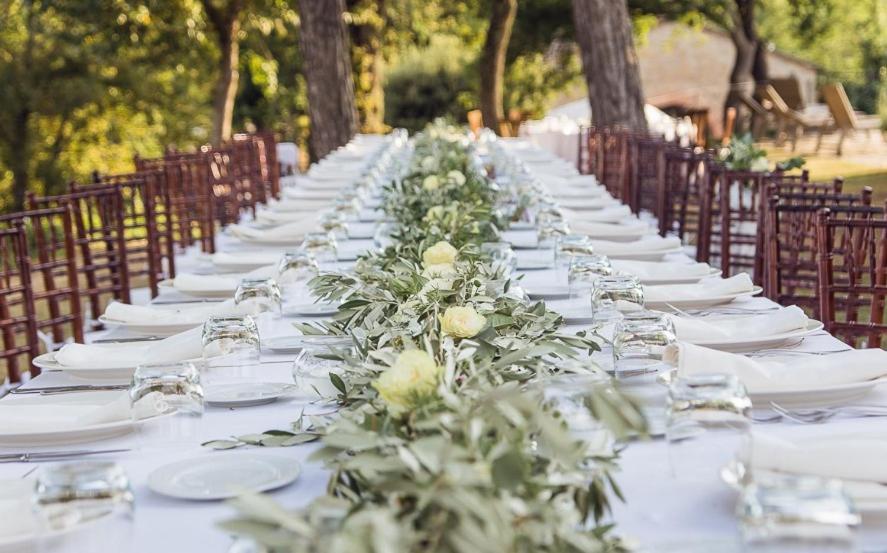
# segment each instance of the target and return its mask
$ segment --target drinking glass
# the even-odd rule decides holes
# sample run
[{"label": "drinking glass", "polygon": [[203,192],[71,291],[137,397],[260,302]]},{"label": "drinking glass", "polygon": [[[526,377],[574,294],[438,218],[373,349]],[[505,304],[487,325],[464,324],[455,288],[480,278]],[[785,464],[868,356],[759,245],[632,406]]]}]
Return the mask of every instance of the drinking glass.
[{"label": "drinking glass", "polygon": [[277,281],[282,289],[282,311],[286,312],[289,306],[307,304],[313,299],[308,284],[318,273],[318,263],[309,252],[299,250],[285,253],[278,264],[278,272]]},{"label": "drinking glass", "polygon": [[595,281],[600,277],[614,274],[608,257],[601,255],[582,255],[571,257],[568,272],[568,285],[570,298],[576,302],[586,306],[590,305],[591,292]]},{"label": "drinking glass", "polygon": [[556,265],[564,270],[569,268],[571,260],[577,256],[589,256],[594,254],[591,240],[587,235],[575,234],[556,235],[555,242],[555,259]]},{"label": "drinking glass", "polygon": [[202,335],[203,357],[207,380],[216,383],[249,378],[253,376],[258,366],[260,357],[260,334],[254,318],[250,316],[212,316],[204,323]]},{"label": "drinking glass", "polygon": [[646,373],[663,367],[662,357],[666,348],[677,341],[673,321],[665,314],[647,311],[638,311],[624,314],[622,319],[616,323],[613,341],[614,370],[617,377],[625,377]]},{"label": "drinking glass", "polygon": [[134,497],[128,477],[122,467],[115,462],[92,460],[48,464],[38,469],[32,502],[37,527],[38,549],[41,553],[51,553],[69,551],[92,553],[133,550],[133,531]]},{"label": "drinking glass", "polygon": [[338,258],[338,245],[336,239],[331,233],[325,232],[313,232],[306,234],[301,247],[305,251],[311,254],[321,266],[335,263]]},{"label": "drinking glass", "polygon": [[234,301],[235,305],[244,306],[248,312],[255,314],[268,312],[275,313],[280,313],[281,307],[281,291],[276,281],[271,278],[250,278],[248,279],[242,279],[235,292]]},{"label": "drinking glass", "polygon": [[346,214],[339,211],[332,211],[321,214],[319,222],[323,230],[333,235],[338,239],[343,239],[347,238],[348,232],[348,226],[346,222]]},{"label": "drinking glass", "polygon": [[330,377],[331,373],[342,375],[342,360],[332,359],[333,351],[332,347],[312,347],[306,344],[295,358],[293,366],[293,378],[297,386],[303,393],[317,398],[333,400],[340,392],[332,383]]},{"label": "drinking glass", "polygon": [[744,387],[735,376],[720,374],[701,374],[692,376],[675,377],[669,385],[666,407],[666,435],[670,468],[673,476],[681,481],[717,484],[723,468],[736,461],[740,453],[750,451],[750,418],[751,402]]},{"label": "drinking glass", "polygon": [[152,446],[195,442],[199,423],[204,411],[204,393],[200,372],[192,362],[176,362],[138,365],[134,373],[129,392],[131,413],[134,420],[139,421],[153,415],[162,415],[138,425],[142,440],[146,446]]},{"label": "drinking glass", "polygon": [[620,317],[622,313],[643,310],[644,306],[644,296],[643,289],[638,278],[632,275],[618,274],[607,276],[601,276],[594,282],[591,294],[591,305],[594,318],[601,321],[612,320]]},{"label": "drinking glass", "polygon": [[743,487],[736,510],[746,551],[752,553],[842,553],[855,550],[852,527],[860,524],[860,518],[840,481],[818,477],[773,473],[756,474],[753,480]]},{"label": "drinking glass", "polygon": [[509,244],[502,242],[486,242],[481,245],[481,252],[487,255],[491,258],[492,264],[494,269],[501,270],[507,276],[514,272],[517,267],[517,256]]},{"label": "drinking glass", "polygon": [[381,250],[393,244],[392,236],[397,229],[397,226],[393,223],[383,222],[378,225],[374,233],[374,244],[376,248]]}]

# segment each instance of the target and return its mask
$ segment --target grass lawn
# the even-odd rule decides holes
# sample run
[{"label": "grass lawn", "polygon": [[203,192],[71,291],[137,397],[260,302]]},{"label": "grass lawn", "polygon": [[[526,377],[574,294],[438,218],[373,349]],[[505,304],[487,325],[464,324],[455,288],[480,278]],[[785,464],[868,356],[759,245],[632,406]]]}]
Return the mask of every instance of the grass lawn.
[{"label": "grass lawn", "polygon": [[[837,177],[843,177],[845,181],[844,191],[851,193],[857,192],[866,186],[870,186],[874,193],[874,203],[881,204],[887,199],[887,154],[882,165],[864,164],[846,160],[832,155],[822,156],[810,156],[804,155],[806,162],[805,168],[809,170],[811,180],[818,182],[831,180]],[[779,150],[772,150],[767,154],[771,161],[778,161],[792,157],[792,155]]]}]

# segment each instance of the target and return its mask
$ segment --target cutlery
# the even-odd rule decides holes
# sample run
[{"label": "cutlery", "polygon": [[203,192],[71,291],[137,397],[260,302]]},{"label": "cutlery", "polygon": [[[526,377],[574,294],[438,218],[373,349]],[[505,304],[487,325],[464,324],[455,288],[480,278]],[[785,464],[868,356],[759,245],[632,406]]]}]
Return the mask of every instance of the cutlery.
[{"label": "cutlery", "polygon": [[766,349],[744,354],[748,357],[764,357],[771,356],[794,355],[806,355],[823,356],[850,351],[854,348],[848,348],[833,350],[810,351],[806,351],[784,348],[777,348],[773,349]]},{"label": "cutlery", "polygon": [[684,314],[701,317],[718,314],[727,315],[755,315],[775,311],[780,309],[780,307],[773,307],[757,309],[736,307],[725,307],[721,308],[687,310]]},{"label": "cutlery", "polygon": [[107,449],[105,450],[80,450],[58,451],[34,452],[6,453],[0,455],[0,463],[23,462],[35,462],[47,460],[53,460],[86,456],[125,452],[130,451],[130,449]]},{"label": "cutlery", "polygon": [[183,304],[206,303],[220,303],[226,301],[226,299],[218,299],[206,298],[204,299],[186,300],[168,301],[154,301],[149,304],[152,305],[170,305]]},{"label": "cutlery", "polygon": [[158,336],[146,336],[144,337],[120,338],[110,338],[104,339],[94,340],[90,343],[96,344],[105,343],[129,343],[133,342],[156,341],[164,339],[164,337]]},{"label": "cutlery", "polygon": [[102,391],[125,390],[129,388],[129,384],[110,384],[106,385],[74,385],[33,388],[15,388],[8,393],[15,395],[27,395],[31,394],[46,395],[77,392],[92,391]]},{"label": "cutlery", "polygon": [[887,416],[887,407],[869,406],[851,406],[829,407],[810,409],[789,409],[781,406],[774,402],[770,402],[770,406],[774,412],[785,418],[801,424],[815,424],[824,422],[840,414],[852,414],[862,417],[876,417]]}]

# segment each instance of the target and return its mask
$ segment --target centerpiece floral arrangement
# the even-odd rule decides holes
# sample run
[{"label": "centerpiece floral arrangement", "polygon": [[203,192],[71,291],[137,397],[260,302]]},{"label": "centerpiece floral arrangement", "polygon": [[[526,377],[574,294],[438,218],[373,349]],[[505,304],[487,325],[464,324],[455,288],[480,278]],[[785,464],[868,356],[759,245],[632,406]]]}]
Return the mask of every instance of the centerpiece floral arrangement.
[{"label": "centerpiece floral arrangement", "polygon": [[494,208],[500,192],[463,132],[437,123],[413,139],[413,154],[403,175],[384,188],[384,210],[395,223],[392,246],[362,257],[353,274],[321,274],[311,282],[315,294],[324,299],[343,301],[337,315],[325,325],[301,326],[303,332],[352,336],[354,348],[330,353],[341,359],[342,373],[331,375],[340,407],[336,416],[312,421],[322,445],[312,458],[323,461],[332,474],[326,495],[293,512],[260,495],[236,499],[242,517],[223,523],[233,533],[249,536],[268,551],[354,553],[441,551],[448,552],[578,552],[622,550],[621,543],[600,520],[608,508],[611,495],[620,495],[611,475],[618,457],[612,438],[643,430],[643,419],[633,404],[618,394],[605,378],[589,378],[586,407],[606,430],[593,440],[579,439],[544,393],[543,382],[554,374],[593,371],[581,357],[598,346],[589,336],[561,334],[562,318],[542,303],[528,303],[506,270],[493,264],[481,244],[497,240],[502,223]]}]

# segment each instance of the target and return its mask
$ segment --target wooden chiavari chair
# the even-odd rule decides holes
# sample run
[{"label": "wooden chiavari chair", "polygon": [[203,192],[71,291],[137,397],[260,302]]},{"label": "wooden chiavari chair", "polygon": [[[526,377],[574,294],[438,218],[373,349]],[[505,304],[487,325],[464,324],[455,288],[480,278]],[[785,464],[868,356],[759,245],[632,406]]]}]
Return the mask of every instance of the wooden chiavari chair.
[{"label": "wooden chiavari chair", "polygon": [[638,137],[630,141],[631,176],[630,195],[630,207],[634,213],[638,213],[642,210],[651,211],[658,220],[664,215],[663,203],[660,198],[660,188],[659,183],[664,179],[666,142],[662,139],[650,137]]},{"label": "wooden chiavari chair", "polygon": [[32,192],[28,199],[30,208],[38,209],[69,206],[72,212],[75,242],[79,257],[78,268],[81,276],[80,287],[80,296],[88,298],[89,308],[87,315],[92,328],[101,328],[97,318],[102,314],[107,303],[113,300],[131,303],[127,256],[124,206],[119,190],[113,186],[97,186],[67,194],[47,197],[36,197]]},{"label": "wooden chiavari chair", "polygon": [[631,204],[631,192],[630,187],[631,183],[629,165],[630,161],[629,142],[629,135],[626,131],[614,130],[607,130],[602,134],[600,147],[602,166],[598,172],[598,179],[613,197],[621,200],[627,204]]},{"label": "wooden chiavari chair", "polygon": [[240,188],[243,192],[248,204],[243,206],[254,211],[257,203],[266,203],[271,193],[270,188],[263,174],[262,161],[262,147],[259,140],[252,135],[246,134],[238,134],[233,137],[231,144],[235,172]]},{"label": "wooden chiavari chair", "polygon": [[828,208],[824,208],[818,214],[816,221],[816,233],[818,292],[821,318],[826,330],[854,347],[883,347],[887,329],[884,319],[885,299],[887,295],[887,221],[883,217],[861,218],[843,218],[835,214]]},{"label": "wooden chiavari chair", "polygon": [[711,187],[711,162],[707,153],[669,145],[664,152],[664,167],[659,185],[659,230],[662,237],[671,234],[678,236],[683,243],[696,246],[696,260],[707,262],[709,253],[708,241],[710,240],[710,210],[702,210],[703,201],[709,198],[708,192]]},{"label": "wooden chiavari chair", "polygon": [[758,229],[761,195],[764,194],[763,183],[767,174],[762,172],[729,170],[712,165],[716,168],[714,174],[713,201],[709,204],[711,208],[711,239],[709,243],[710,253],[716,257],[724,276],[729,276],[742,272],[751,273],[754,281],[759,285],[762,281],[762,274],[755,274],[757,246],[759,242]]},{"label": "wooden chiavari chair", "polygon": [[31,290],[29,262],[26,253],[26,237],[21,221],[15,221],[11,227],[0,230],[0,332],[3,346],[0,352],[0,360],[5,365],[6,375],[10,383],[20,383],[22,370],[30,366],[30,362],[36,355],[36,329],[34,323],[34,306]]},{"label": "wooden chiavari chair", "polygon": [[262,148],[262,157],[264,170],[263,175],[267,179],[270,192],[270,197],[276,199],[280,198],[280,175],[281,169],[277,155],[277,142],[273,132],[269,131],[263,131],[257,135],[261,142]]},{"label": "wooden chiavari chair", "polygon": [[222,227],[238,222],[243,208],[250,206],[252,199],[247,191],[245,195],[235,167],[236,163],[234,156],[233,149],[229,147],[219,148],[204,147],[202,150],[208,166],[208,181],[214,197],[214,213],[219,223]]},{"label": "wooden chiavari chair", "polygon": [[30,279],[37,336],[44,346],[45,351],[56,350],[69,340],[82,343],[84,339],[83,320],[78,279],[77,253],[70,205],[15,213],[0,217],[0,228],[23,227],[26,236],[25,253],[29,259]]},{"label": "wooden chiavari chair", "polygon": [[818,212],[824,207],[829,207],[836,218],[868,218],[882,214],[882,209],[870,207],[872,192],[869,187],[860,194],[833,194],[825,193],[772,195],[763,216],[764,252],[764,287],[766,296],[782,305],[798,305],[818,317],[818,302],[816,297],[817,277],[815,226]]}]

